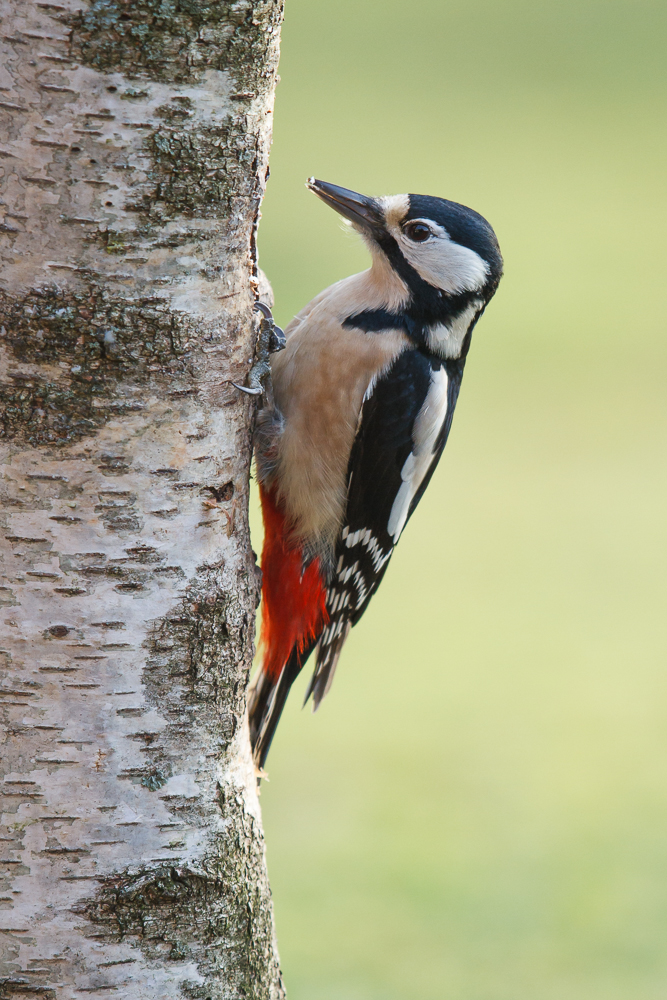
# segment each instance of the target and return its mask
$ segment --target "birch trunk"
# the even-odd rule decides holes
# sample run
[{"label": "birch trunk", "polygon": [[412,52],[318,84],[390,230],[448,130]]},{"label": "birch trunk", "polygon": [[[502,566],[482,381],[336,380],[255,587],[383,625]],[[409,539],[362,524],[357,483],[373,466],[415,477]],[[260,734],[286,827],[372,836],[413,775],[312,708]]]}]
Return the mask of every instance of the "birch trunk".
[{"label": "birch trunk", "polygon": [[3,4],[0,92],[2,439],[0,699],[4,721],[0,846],[0,997],[91,998],[282,998],[260,818],[244,714],[258,584],[248,533],[247,508],[252,402],[228,384],[246,379],[257,335],[255,233],[267,169],[282,0],[57,0],[53,3],[17,0]]}]

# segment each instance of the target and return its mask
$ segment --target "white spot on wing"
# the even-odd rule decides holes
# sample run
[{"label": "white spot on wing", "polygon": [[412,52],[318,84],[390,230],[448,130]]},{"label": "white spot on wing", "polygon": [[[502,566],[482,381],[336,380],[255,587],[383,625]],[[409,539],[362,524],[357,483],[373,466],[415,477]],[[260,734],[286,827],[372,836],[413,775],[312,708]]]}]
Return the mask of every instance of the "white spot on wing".
[{"label": "white spot on wing", "polygon": [[387,530],[396,543],[405,525],[411,503],[430,466],[436,441],[447,414],[447,400],[448,380],[446,371],[443,367],[431,373],[431,384],[424,403],[415,422],[413,433],[413,450],[407,458],[401,471],[402,484],[394,500],[389,519]]}]

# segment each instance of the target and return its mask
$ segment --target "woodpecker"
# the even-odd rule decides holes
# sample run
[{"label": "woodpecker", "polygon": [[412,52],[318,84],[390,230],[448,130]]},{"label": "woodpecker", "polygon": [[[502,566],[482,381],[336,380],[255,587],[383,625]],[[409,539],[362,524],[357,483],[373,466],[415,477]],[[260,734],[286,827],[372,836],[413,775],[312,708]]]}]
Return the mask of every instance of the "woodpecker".
[{"label": "woodpecker", "polygon": [[306,696],[315,711],[330,688],[341,651],[352,626],[358,622],[381,581],[401,533],[423,495],[441,455],[449,433],[474,326],[496,290],[502,274],[503,261],[495,233],[484,217],[460,204],[435,197],[410,194],[373,198],[311,177],[306,186],[354,227],[365,241],[373,260],[370,269],[333,284],[314,298],[285,329],[286,347],[270,359],[274,399],[259,412],[255,435],[255,454],[265,532],[262,556],[262,663],[249,692],[249,723],[255,763],[261,774],[289,689],[314,650],[317,658]]}]

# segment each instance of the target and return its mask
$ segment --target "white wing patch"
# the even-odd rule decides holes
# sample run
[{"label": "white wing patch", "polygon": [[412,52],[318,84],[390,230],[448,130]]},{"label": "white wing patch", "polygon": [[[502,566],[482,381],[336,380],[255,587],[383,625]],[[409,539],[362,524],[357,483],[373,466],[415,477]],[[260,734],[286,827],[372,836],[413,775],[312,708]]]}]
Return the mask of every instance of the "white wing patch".
[{"label": "white wing patch", "polygon": [[435,445],[447,414],[448,402],[448,378],[444,366],[431,373],[431,384],[423,406],[415,422],[413,432],[413,450],[407,458],[401,471],[402,484],[394,500],[389,519],[387,530],[396,544],[406,523],[411,503],[432,462]]}]

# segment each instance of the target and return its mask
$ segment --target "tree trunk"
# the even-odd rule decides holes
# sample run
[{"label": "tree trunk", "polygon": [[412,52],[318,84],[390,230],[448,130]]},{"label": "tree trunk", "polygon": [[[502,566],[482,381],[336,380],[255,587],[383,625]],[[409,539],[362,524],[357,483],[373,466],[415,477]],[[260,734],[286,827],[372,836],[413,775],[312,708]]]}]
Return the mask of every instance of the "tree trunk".
[{"label": "tree trunk", "polygon": [[253,401],[229,385],[247,378],[257,337],[255,233],[267,169],[282,0],[57,0],[53,2],[5,2],[0,92],[1,249],[0,310],[2,365],[2,647],[0,689],[4,725],[0,875],[1,997],[94,998],[265,998],[282,998],[259,810],[244,714],[258,584],[246,519]]}]

